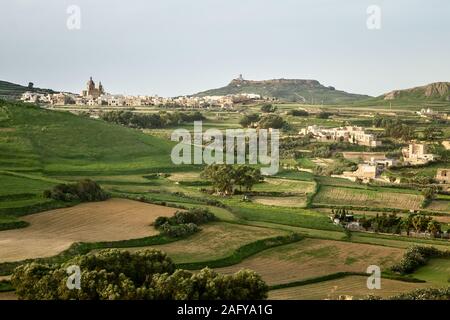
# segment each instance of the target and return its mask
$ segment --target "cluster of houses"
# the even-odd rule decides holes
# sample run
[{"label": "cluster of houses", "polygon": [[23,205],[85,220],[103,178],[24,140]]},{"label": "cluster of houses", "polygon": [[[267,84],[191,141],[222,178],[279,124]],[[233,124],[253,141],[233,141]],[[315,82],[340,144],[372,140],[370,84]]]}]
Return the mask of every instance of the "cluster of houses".
[{"label": "cluster of houses", "polygon": [[315,125],[313,125],[302,129],[299,133],[301,135],[310,135],[319,141],[324,142],[347,142],[360,145],[371,147],[377,147],[382,145],[381,141],[376,139],[375,135],[365,132],[364,128],[357,126],[350,126],[335,128],[327,128]]},{"label": "cluster of houses", "polygon": [[[381,152],[343,152],[344,159],[360,162],[356,171],[346,171],[339,175],[332,175],[335,177],[344,178],[353,181],[359,181],[363,183],[368,183],[374,181],[394,183],[400,183],[400,180],[394,180],[381,175],[386,168],[400,164],[407,165],[423,165],[437,160],[438,156],[429,152],[427,144],[413,141],[406,147],[402,149],[402,161],[395,159],[386,157],[386,154]],[[301,130],[299,134],[304,136],[308,135],[320,142],[348,142],[354,144],[371,147],[377,147],[382,145],[382,142],[378,140],[374,134],[368,133],[362,127],[354,126],[350,126],[334,128],[328,128],[315,125],[311,125]],[[438,169],[435,180],[439,183],[450,184],[450,169]],[[442,144],[446,149],[450,149],[450,142],[446,141]],[[430,110],[423,110],[423,112],[433,112]]]},{"label": "cluster of houses", "polygon": [[440,113],[430,108],[424,108],[419,111],[416,112],[416,114],[420,116],[420,117],[434,119],[450,120],[450,116],[448,114],[444,113]]},{"label": "cluster of houses", "polygon": [[138,96],[124,95],[114,95],[106,93],[100,81],[97,87],[91,76],[86,85],[86,89],[82,91],[80,95],[64,92],[53,94],[46,94],[31,92],[25,92],[20,99],[25,102],[55,105],[100,106],[122,107],[147,106],[168,106],[173,105],[190,108],[202,108],[217,107],[227,109],[232,109],[235,104],[249,102],[263,99],[259,94],[248,94],[247,93],[221,96],[208,96],[198,97],[186,96],[170,98],[156,96],[148,96],[142,95]]}]

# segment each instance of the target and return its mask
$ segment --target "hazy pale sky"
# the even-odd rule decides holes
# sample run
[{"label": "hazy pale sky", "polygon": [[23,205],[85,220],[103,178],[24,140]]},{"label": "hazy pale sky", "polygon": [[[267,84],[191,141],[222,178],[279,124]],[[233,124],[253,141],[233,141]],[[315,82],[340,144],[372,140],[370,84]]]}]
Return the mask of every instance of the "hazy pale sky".
[{"label": "hazy pale sky", "polygon": [[[0,79],[23,84],[33,81],[36,86],[77,92],[83,88],[89,76],[102,81],[108,93],[157,94],[164,96],[183,95],[226,85],[231,79],[242,73],[246,79],[292,78],[313,79],[349,92],[376,95],[392,90],[425,84],[437,81],[450,81],[450,1],[444,0],[189,0],[2,0],[0,24]],[[365,24],[368,17],[366,10],[369,5],[378,5],[381,9],[381,30],[369,30]],[[71,5],[78,5],[81,11],[81,30],[69,30],[66,25],[68,17],[67,8]]]}]

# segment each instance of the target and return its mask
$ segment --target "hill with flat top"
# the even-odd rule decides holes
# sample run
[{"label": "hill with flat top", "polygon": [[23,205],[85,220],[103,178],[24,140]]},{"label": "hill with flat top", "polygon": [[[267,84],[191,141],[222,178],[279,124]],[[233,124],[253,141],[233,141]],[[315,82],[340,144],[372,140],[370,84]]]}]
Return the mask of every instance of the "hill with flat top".
[{"label": "hill with flat top", "polygon": [[226,86],[201,92],[194,95],[199,97],[208,96],[217,96],[235,94],[258,94],[267,98],[273,98],[285,102],[322,104],[338,104],[357,101],[366,99],[371,97],[365,95],[353,94],[338,90],[330,86],[325,86],[316,80],[292,79],[277,79],[257,81],[255,80],[246,80],[239,78],[233,80]]}]

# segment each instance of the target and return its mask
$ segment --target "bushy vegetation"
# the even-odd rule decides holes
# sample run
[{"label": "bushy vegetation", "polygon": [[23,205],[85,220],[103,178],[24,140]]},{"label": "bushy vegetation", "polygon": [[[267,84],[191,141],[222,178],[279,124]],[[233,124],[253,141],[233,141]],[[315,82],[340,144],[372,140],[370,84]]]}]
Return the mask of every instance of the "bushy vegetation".
[{"label": "bushy vegetation", "polygon": [[397,216],[395,212],[388,214],[384,213],[381,215],[378,214],[374,217],[367,218],[366,215],[359,219],[361,226],[366,230],[370,230],[376,232],[399,234],[404,230],[409,235],[411,231],[418,233],[423,233],[427,232],[435,236],[442,231],[440,223],[435,220],[430,216],[423,214],[410,214],[406,217],[402,218]]},{"label": "bushy vegetation", "polygon": [[277,107],[271,104],[265,104],[261,106],[261,111],[265,113],[274,113],[277,109]]},{"label": "bushy vegetation", "polygon": [[155,128],[162,128],[174,126],[195,121],[205,120],[205,117],[199,112],[162,112],[151,114],[134,113],[129,111],[109,111],[101,114],[101,118],[106,121],[115,123],[134,128],[146,129]]},{"label": "bushy vegetation", "polygon": [[446,251],[440,251],[434,247],[424,246],[414,246],[407,249],[401,261],[397,264],[391,267],[392,271],[402,274],[406,274],[411,273],[421,266],[425,265],[429,259],[439,257],[446,256],[450,256],[450,252]]},{"label": "bushy vegetation", "polygon": [[[78,256],[63,264],[52,265],[36,263],[25,264],[15,269],[12,278],[12,283],[20,299],[47,300],[67,300],[71,299],[84,300],[211,300],[223,299],[228,300],[244,300],[263,299],[267,297],[268,287],[258,274],[247,269],[231,275],[222,275],[206,268],[195,274],[184,270],[177,269],[171,259],[164,253],[156,249],[143,250],[132,253],[115,249],[110,249],[91,255]],[[66,268],[73,265],[79,266],[81,271],[81,289],[68,290],[66,283],[68,277]]]},{"label": "bushy vegetation", "polygon": [[240,119],[239,123],[242,127],[246,128],[252,126],[256,126],[263,129],[267,129],[271,128],[276,129],[281,129],[287,127],[287,123],[283,119],[283,118],[275,114],[269,114],[261,116],[258,114],[247,114]]},{"label": "bushy vegetation", "polygon": [[308,117],[309,115],[309,113],[305,110],[292,110],[287,113],[290,115],[300,117]]},{"label": "bushy vegetation", "polygon": [[174,216],[170,217],[159,217],[155,220],[154,224],[155,228],[159,230],[163,235],[176,238],[185,236],[190,235],[199,231],[198,225],[217,220],[214,214],[207,209],[201,208],[191,208],[185,211],[179,211],[175,212]]},{"label": "bushy vegetation", "polygon": [[88,179],[84,179],[72,184],[59,184],[49,190],[44,190],[44,197],[49,198],[56,200],[63,201],[80,201],[84,202],[95,201],[101,201],[106,200],[109,196],[100,186],[99,184],[92,180]]},{"label": "bushy vegetation", "polygon": [[316,116],[319,119],[329,119],[332,115],[332,113],[324,111],[319,112]]},{"label": "bushy vegetation", "polygon": [[433,288],[417,289],[411,292],[405,293],[400,294],[395,296],[389,297],[389,300],[446,300],[450,300],[450,286],[445,288]]}]

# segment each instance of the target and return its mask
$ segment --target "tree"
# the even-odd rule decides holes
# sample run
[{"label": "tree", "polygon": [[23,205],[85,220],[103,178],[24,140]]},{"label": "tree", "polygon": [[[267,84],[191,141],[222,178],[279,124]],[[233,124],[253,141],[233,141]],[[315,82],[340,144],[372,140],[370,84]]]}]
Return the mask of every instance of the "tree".
[{"label": "tree", "polygon": [[216,193],[227,195],[231,195],[233,193],[233,189],[235,181],[234,180],[235,176],[233,166],[228,164],[214,164],[206,167],[201,174],[202,177],[211,180]]},{"label": "tree", "polygon": [[274,129],[281,129],[285,124],[285,122],[282,117],[279,116],[274,114],[268,114],[270,115],[266,115],[261,118],[258,124],[260,128],[265,129],[273,128]]},{"label": "tree", "polygon": [[261,110],[262,112],[267,113],[274,113],[277,109],[277,107],[272,105],[273,104],[264,104],[263,106],[262,104]]},{"label": "tree", "polygon": [[436,236],[436,234],[441,232],[441,224],[438,222],[434,220],[431,221],[430,220],[427,226],[427,231],[430,233],[434,236]]},{"label": "tree", "polygon": [[245,191],[251,191],[252,187],[263,180],[260,169],[254,168],[248,166],[242,165],[235,167],[235,184],[241,187],[244,187]]},{"label": "tree", "polygon": [[250,126],[251,126],[252,123],[256,123],[259,121],[260,117],[258,114],[252,113],[253,114],[244,115],[244,117],[240,119],[239,123],[242,127],[246,128]]},{"label": "tree", "polygon": [[436,191],[434,188],[424,188],[422,191],[422,195],[424,196],[425,200],[430,201],[434,199]]},{"label": "tree", "polygon": [[233,194],[235,185],[242,187],[247,191],[251,190],[254,184],[262,181],[262,176],[260,170],[249,166],[244,165],[234,166],[227,164],[214,164],[206,167],[200,175],[204,178],[209,179],[212,183],[216,193],[227,195]]}]

